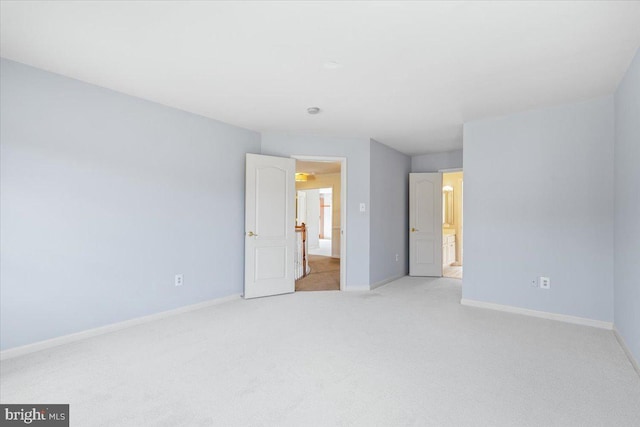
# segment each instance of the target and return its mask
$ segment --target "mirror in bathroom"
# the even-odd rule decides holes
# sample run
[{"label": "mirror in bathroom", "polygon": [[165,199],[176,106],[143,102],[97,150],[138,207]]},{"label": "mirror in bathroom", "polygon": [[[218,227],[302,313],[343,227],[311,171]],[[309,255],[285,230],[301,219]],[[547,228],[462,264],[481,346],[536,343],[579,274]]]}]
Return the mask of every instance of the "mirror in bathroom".
[{"label": "mirror in bathroom", "polygon": [[453,217],[453,187],[448,185],[443,187],[443,226],[446,227],[453,225],[454,218]]}]

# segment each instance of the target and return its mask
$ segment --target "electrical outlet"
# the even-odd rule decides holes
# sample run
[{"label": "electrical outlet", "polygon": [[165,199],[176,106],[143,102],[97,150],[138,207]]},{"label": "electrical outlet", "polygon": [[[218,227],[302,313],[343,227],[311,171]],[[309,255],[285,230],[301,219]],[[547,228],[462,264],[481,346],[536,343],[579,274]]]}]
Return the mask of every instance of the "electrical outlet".
[{"label": "electrical outlet", "polygon": [[182,286],[183,284],[183,274],[176,274],[175,277],[175,286]]},{"label": "electrical outlet", "polygon": [[539,283],[539,287],[542,289],[550,289],[550,278],[541,276],[538,281]]}]

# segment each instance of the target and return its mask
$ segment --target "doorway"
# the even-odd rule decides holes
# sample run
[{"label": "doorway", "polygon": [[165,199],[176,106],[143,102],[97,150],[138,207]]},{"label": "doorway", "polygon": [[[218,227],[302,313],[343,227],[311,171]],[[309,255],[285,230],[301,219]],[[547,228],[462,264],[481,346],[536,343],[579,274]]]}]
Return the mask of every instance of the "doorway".
[{"label": "doorway", "polygon": [[[340,244],[337,240],[339,236],[333,236],[334,221],[333,220],[333,187],[314,189],[298,189],[306,186],[297,183],[296,200],[296,226],[300,227],[304,223],[306,228],[308,252],[311,255],[316,255],[330,257],[339,258],[339,250],[335,254],[331,251],[335,239],[336,245]],[[320,180],[328,183],[332,178],[320,177]],[[339,219],[334,227],[339,228]],[[313,175],[306,179],[316,179]],[[335,179],[335,183],[339,183],[339,179]]]},{"label": "doorway", "polygon": [[295,291],[313,291],[340,290],[344,288],[346,256],[346,248],[344,239],[346,196],[346,159],[293,156],[296,160],[296,230],[305,233],[306,272],[296,280]]},{"label": "doorway", "polygon": [[463,173],[460,169],[456,171],[444,172],[442,175],[442,232],[443,236],[442,243],[443,276],[448,278],[463,279]]}]

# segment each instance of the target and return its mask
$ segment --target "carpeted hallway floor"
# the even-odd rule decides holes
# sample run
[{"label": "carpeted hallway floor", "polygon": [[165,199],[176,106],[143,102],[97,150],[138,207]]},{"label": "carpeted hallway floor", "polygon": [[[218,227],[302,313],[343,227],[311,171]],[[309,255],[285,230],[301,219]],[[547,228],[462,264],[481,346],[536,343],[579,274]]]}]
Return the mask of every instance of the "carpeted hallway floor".
[{"label": "carpeted hallway floor", "polygon": [[0,395],[3,403],[70,403],[71,426],[406,426],[605,426],[628,427],[640,425],[640,380],[611,331],[460,305],[461,280],[406,277],[369,292],[300,292],[274,297],[232,301],[2,362],[0,373]]},{"label": "carpeted hallway floor", "polygon": [[340,290],[340,259],[316,255],[309,255],[309,265],[311,269],[310,274],[296,282],[295,287],[295,291],[315,291]]}]

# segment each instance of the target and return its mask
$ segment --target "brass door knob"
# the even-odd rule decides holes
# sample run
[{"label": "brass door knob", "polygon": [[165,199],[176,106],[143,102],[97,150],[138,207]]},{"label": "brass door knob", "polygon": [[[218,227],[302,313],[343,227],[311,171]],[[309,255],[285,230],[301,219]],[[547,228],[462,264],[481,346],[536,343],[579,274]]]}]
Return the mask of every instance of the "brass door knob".
[{"label": "brass door knob", "polygon": [[420,230],[417,229],[412,227],[411,230],[411,232],[415,232]]},{"label": "brass door knob", "polygon": [[254,237],[255,235],[255,237],[259,236],[252,231],[250,231],[246,234],[250,237]]}]

